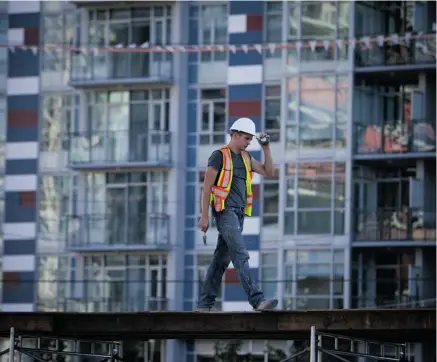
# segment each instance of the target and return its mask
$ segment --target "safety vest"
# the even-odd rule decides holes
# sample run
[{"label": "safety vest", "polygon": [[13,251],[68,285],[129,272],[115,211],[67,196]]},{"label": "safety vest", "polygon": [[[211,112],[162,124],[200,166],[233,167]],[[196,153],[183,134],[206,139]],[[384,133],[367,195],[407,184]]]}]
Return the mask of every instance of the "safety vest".
[{"label": "safety vest", "polygon": [[[223,211],[225,208],[225,201],[230,192],[233,175],[233,166],[231,152],[230,148],[226,145],[220,149],[223,156],[223,166],[216,183],[211,189],[210,198],[210,202],[217,212]],[[246,170],[246,193],[247,197],[244,212],[247,216],[251,216],[252,212],[253,195],[252,192],[252,177],[253,173],[251,167],[251,157],[248,151],[242,151],[241,154]]]}]

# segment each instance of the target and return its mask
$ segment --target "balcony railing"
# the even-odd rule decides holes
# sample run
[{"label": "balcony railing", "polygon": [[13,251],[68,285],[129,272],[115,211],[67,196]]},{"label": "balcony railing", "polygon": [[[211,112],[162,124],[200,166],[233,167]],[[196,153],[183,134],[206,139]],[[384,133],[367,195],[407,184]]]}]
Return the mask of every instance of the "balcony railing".
[{"label": "balcony railing", "polygon": [[421,120],[415,120],[408,123],[396,122],[386,123],[382,125],[354,123],[355,149],[355,154],[394,154],[417,153],[435,153],[436,149],[436,122]]},{"label": "balcony railing", "polygon": [[436,308],[436,302],[435,298],[422,300],[418,298],[414,297],[407,296],[397,297],[393,298],[385,296],[376,296],[372,297],[368,296],[362,296],[358,297],[354,296],[356,297],[352,297],[352,308],[399,308],[403,309],[408,308]]},{"label": "balcony railing", "polygon": [[173,54],[168,52],[157,53],[133,52],[128,53],[124,52],[103,52],[97,53],[89,52],[85,54],[79,53],[72,53],[71,63],[72,61],[71,82],[73,86],[92,86],[100,84],[125,84],[164,83],[171,84],[173,77]]},{"label": "balcony railing", "polygon": [[170,215],[159,213],[150,213],[143,216],[138,216],[127,218],[117,214],[109,215],[100,215],[92,214],[88,215],[72,216],[68,217],[68,230],[67,243],[69,248],[74,249],[107,249],[166,248],[170,245]]},{"label": "balcony railing", "polygon": [[121,167],[125,166],[128,167],[136,165],[141,166],[170,166],[171,162],[171,132],[165,131],[157,131],[151,130],[139,133],[131,130],[117,130],[115,131],[75,133],[70,136],[71,140],[69,156],[69,163],[71,167],[78,168],[91,168],[98,167],[102,168],[114,166]]},{"label": "balcony railing", "polygon": [[132,312],[153,311],[163,311],[168,309],[168,298],[148,297],[143,297],[129,298],[122,300],[115,298],[95,298],[86,297],[82,298],[67,298],[60,300],[53,299],[47,300],[38,300],[38,310],[43,311],[56,311],[82,313],[103,313],[107,312],[114,313]]},{"label": "balcony railing", "polygon": [[355,234],[354,241],[436,241],[436,212],[425,212],[419,209],[407,208],[402,210],[385,208],[374,211],[362,210],[356,210],[355,215]]},{"label": "balcony railing", "polygon": [[356,66],[361,67],[395,66],[406,65],[433,64],[435,67],[436,59],[436,42],[435,33],[428,33],[421,36],[422,37],[407,40],[402,38],[396,45],[392,42],[386,42],[381,46],[376,42],[372,42],[368,45],[362,44],[356,46],[355,54]]}]

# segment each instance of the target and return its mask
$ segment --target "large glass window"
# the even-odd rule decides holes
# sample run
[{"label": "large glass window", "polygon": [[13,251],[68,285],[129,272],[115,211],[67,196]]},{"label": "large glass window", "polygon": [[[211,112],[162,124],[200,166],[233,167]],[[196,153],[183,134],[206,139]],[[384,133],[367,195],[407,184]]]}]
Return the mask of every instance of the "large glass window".
[{"label": "large glass window", "polygon": [[169,217],[167,213],[168,203],[168,172],[153,171],[151,172],[119,172],[88,175],[85,180],[85,190],[87,190],[86,203],[86,210],[82,221],[82,231],[89,244],[126,245],[165,244],[169,243]]},{"label": "large glass window", "polygon": [[279,192],[280,188],[279,177],[279,169],[275,169],[275,175],[272,177],[265,177],[263,185],[263,206],[262,219],[263,229],[262,233],[263,237],[263,240],[268,240],[270,239],[277,240],[278,236],[277,232],[279,225]]},{"label": "large glass window", "polygon": [[[224,45],[228,43],[228,13],[227,4],[209,4],[200,6],[200,20],[199,24],[200,34],[199,44],[208,45]],[[201,62],[225,61],[227,57],[227,52],[216,51],[214,52],[201,52]]]},{"label": "large glass window", "polygon": [[199,138],[200,136],[200,144],[203,145],[224,144],[226,139],[226,108],[227,110],[226,102],[226,89],[201,89],[201,102],[202,112],[201,116]]},{"label": "large glass window", "polygon": [[82,311],[91,312],[131,312],[149,310],[162,310],[167,308],[167,261],[165,255],[159,255],[125,254],[115,253],[106,255],[84,256],[84,284],[82,297],[77,293],[71,298]]},{"label": "large glass window", "polygon": [[[73,46],[77,24],[78,24],[76,11],[70,10],[55,9],[60,12],[45,13],[42,17],[42,43],[54,47],[52,49],[41,52],[41,56],[42,72],[58,72],[69,71],[71,66],[71,53],[62,49],[62,47]],[[67,82],[67,76],[64,81]],[[54,2],[46,2],[49,3],[56,3]]]},{"label": "large glass window", "polygon": [[265,101],[264,114],[265,122],[264,131],[270,135],[272,142],[280,142],[281,120],[281,85],[273,85],[271,86],[265,86]]},{"label": "large glass window", "polygon": [[78,96],[70,93],[68,94],[54,94],[44,95],[42,100],[43,104],[43,123],[41,129],[41,138],[40,147],[42,152],[51,152],[56,153],[69,150],[69,140],[75,124],[75,118],[78,114]]},{"label": "large glass window", "polygon": [[339,249],[318,249],[314,250],[308,250],[286,251],[284,255],[284,278],[285,282],[284,305],[287,309],[337,309],[343,307],[344,251]]},{"label": "large glass window", "polygon": [[344,148],[346,141],[346,131],[348,108],[348,76],[329,74],[324,75],[305,75],[298,78],[294,77],[287,80],[288,93],[286,123],[286,148],[290,150],[295,150],[298,143],[300,148],[309,149],[307,148],[325,149],[334,148]]},{"label": "large glass window", "polygon": [[55,252],[62,251],[65,247],[68,217],[74,212],[72,200],[77,199],[76,183],[73,176],[65,175],[45,175],[40,177],[40,189],[39,224],[38,249],[47,252]]},{"label": "large glass window", "polygon": [[[280,1],[269,1],[265,3],[266,9],[265,18],[265,32],[264,37],[266,43],[282,43],[282,29],[283,7],[284,2]],[[275,49],[274,53],[269,51],[265,52],[265,56],[268,58],[280,58],[282,54],[282,49]]]},{"label": "large glass window", "polygon": [[[85,140],[82,140],[79,136],[73,146],[84,149],[74,153],[72,157],[78,160],[83,159],[95,162],[133,162],[170,160],[170,136],[169,132],[170,124],[170,95],[168,89],[152,89],[154,90],[130,91],[115,91],[91,92],[87,93],[88,103],[88,124],[80,130]],[[73,151],[78,151],[75,147]]]},{"label": "large glass window", "polygon": [[344,186],[344,179],[345,167],[344,163],[318,162],[307,163],[304,162],[296,164],[291,164],[287,165],[286,174],[286,206],[284,226],[284,234],[344,234],[344,209],[345,205]]},{"label": "large glass window", "polygon": [[[347,39],[349,28],[349,3],[345,1],[336,2],[334,1],[307,1],[303,2],[287,2],[288,10],[287,41],[295,42],[299,40],[305,44],[300,51],[301,56],[300,61],[323,61],[342,60],[347,59],[347,45],[345,44],[339,48],[336,44],[336,39]],[[294,48],[289,48],[288,61],[291,64],[296,61],[299,51]],[[309,44],[314,40],[318,41],[313,45]]]}]

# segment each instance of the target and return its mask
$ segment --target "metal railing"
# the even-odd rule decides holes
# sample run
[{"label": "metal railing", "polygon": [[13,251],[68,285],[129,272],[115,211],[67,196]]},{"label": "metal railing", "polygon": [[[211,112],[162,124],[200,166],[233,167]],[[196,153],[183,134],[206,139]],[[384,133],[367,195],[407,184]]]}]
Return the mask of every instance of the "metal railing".
[{"label": "metal railing", "polygon": [[409,122],[394,121],[392,122],[385,122],[382,124],[372,124],[354,123],[355,154],[387,154],[436,152],[436,123],[428,120],[413,120]]},{"label": "metal railing", "polygon": [[139,133],[132,130],[117,130],[115,131],[107,131],[101,132],[95,131],[83,133],[75,133],[70,136],[71,142],[69,156],[69,163],[76,166],[87,164],[119,165],[125,163],[147,163],[166,164],[171,162],[171,132],[167,131],[157,131],[151,130]]},{"label": "metal railing", "polygon": [[426,212],[420,209],[412,208],[399,209],[397,208],[384,208],[372,211],[366,210],[355,210],[354,217],[354,241],[436,241],[436,212]]},{"label": "metal railing", "polygon": [[128,246],[132,247],[151,246],[161,246],[170,244],[170,215],[161,213],[151,213],[143,216],[128,217],[124,218],[117,214],[109,215],[90,214],[88,215],[76,215],[68,217],[68,224],[67,245],[71,248],[96,247],[117,247]]},{"label": "metal railing", "polygon": [[376,42],[370,42],[369,45],[362,44],[356,46],[355,55],[356,67],[398,66],[403,65],[436,64],[436,42],[435,33],[427,33],[417,38],[412,38],[408,40],[403,38],[399,38],[398,43],[390,42],[384,42],[381,46]]},{"label": "metal railing", "polygon": [[364,295],[362,296],[352,296],[352,308],[359,308],[357,309],[366,308],[392,308],[396,309],[401,308],[401,309],[410,308],[436,308],[436,298],[428,299],[421,299],[417,297],[405,296],[396,297],[380,296],[368,296]]},{"label": "metal railing", "polygon": [[157,82],[164,81],[169,82],[173,77],[173,54],[169,52],[155,53],[147,52],[118,52],[96,51],[98,52],[76,53],[71,53],[71,62],[72,66],[71,75],[71,81],[74,83],[87,82],[85,83],[95,82],[137,80],[147,80]]}]

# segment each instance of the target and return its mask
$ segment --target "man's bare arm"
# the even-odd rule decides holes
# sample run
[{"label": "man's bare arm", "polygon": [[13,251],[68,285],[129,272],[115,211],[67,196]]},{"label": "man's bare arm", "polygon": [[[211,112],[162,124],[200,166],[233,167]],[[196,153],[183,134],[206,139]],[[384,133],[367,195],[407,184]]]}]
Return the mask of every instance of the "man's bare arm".
[{"label": "man's bare arm", "polygon": [[271,152],[270,148],[265,147],[264,150],[265,160],[264,164],[252,158],[252,170],[257,173],[261,175],[270,177],[274,176],[275,171],[271,154]]},{"label": "man's bare arm", "polygon": [[202,205],[202,217],[206,217],[206,219],[209,215],[210,193],[215,181],[218,174],[218,171],[212,167],[208,167],[205,173],[204,183],[203,184]]}]

